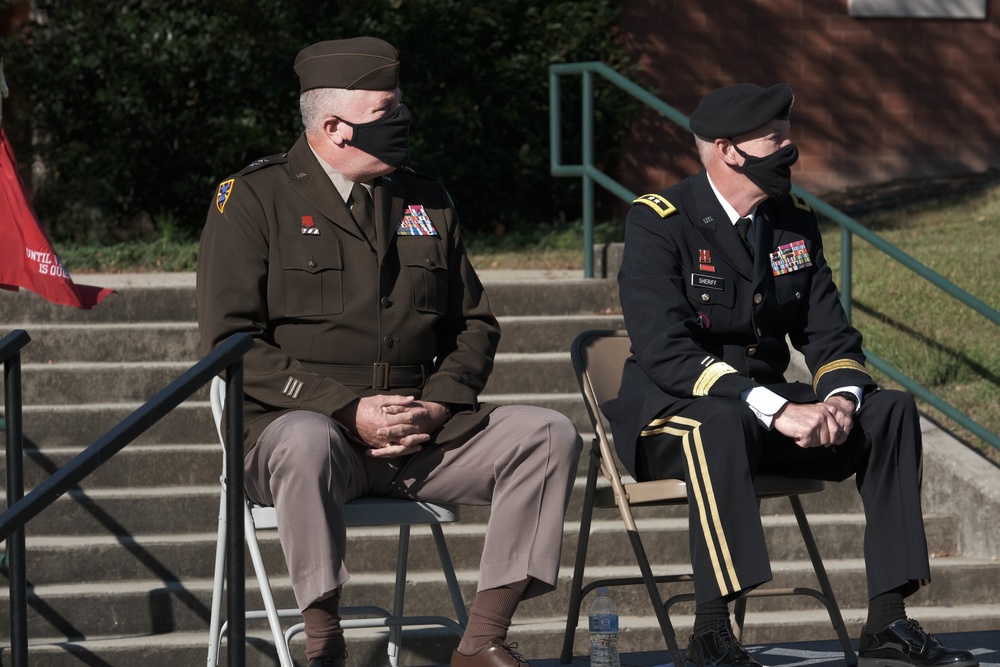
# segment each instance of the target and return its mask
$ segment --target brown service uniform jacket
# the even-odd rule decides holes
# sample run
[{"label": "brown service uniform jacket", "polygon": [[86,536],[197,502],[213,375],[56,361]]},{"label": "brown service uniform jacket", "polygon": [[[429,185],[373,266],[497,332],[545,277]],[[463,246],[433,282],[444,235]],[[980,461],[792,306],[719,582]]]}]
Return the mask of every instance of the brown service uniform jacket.
[{"label": "brown service uniform jacket", "polygon": [[[481,284],[467,258],[452,200],[442,185],[403,169],[376,180],[373,193],[377,238],[373,247],[302,136],[288,153],[258,160],[222,183],[210,208],[202,237],[197,278],[198,316],[202,347],[207,352],[234,333],[248,332],[256,344],[245,356],[245,444],[251,449],[266,426],[286,410],[312,410],[329,416],[361,396],[385,393],[415,396],[430,401],[470,406],[447,422],[435,438],[440,442],[467,434],[484,419],[490,408],[476,403],[491,371],[500,331]],[[403,223],[419,219],[422,211],[429,220],[420,234]]]}]

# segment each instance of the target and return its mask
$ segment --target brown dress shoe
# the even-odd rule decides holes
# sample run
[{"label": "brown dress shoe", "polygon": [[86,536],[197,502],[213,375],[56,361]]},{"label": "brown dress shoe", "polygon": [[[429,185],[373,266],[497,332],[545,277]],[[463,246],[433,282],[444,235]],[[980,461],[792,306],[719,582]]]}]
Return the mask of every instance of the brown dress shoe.
[{"label": "brown dress shoe", "polygon": [[309,667],[345,667],[347,655],[346,650],[339,654],[319,656],[312,659],[309,663]]},{"label": "brown dress shoe", "polygon": [[528,662],[514,650],[518,644],[506,644],[497,639],[492,639],[488,645],[472,655],[467,655],[454,650],[449,667],[530,667]]}]

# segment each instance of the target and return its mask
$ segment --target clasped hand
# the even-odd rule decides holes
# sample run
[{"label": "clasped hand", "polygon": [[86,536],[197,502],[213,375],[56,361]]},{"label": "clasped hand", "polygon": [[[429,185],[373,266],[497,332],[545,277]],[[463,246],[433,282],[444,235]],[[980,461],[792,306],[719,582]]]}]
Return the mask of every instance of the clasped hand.
[{"label": "clasped hand", "polygon": [[828,447],[840,444],[846,441],[853,425],[853,403],[841,397],[834,396],[824,402],[811,404],[797,404],[789,402],[775,415],[773,427],[781,433],[793,439],[799,447],[807,448],[814,447]]},{"label": "clasped hand", "polygon": [[358,399],[347,408],[348,412],[353,411],[352,419],[348,419],[348,425],[368,448],[367,455],[378,458],[394,458],[420,451],[423,444],[429,441],[431,436],[446,420],[446,407],[440,403],[416,400],[413,396],[377,395]]}]

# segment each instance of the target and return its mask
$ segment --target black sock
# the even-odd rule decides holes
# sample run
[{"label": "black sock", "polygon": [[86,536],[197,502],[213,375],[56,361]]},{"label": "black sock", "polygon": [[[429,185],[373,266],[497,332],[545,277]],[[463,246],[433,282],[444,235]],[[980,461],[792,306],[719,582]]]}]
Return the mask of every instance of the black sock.
[{"label": "black sock", "polygon": [[725,598],[718,598],[696,606],[696,613],[693,634],[699,636],[708,632],[712,632],[716,630],[720,622],[725,623],[729,623],[729,608]]},{"label": "black sock", "polygon": [[870,599],[866,627],[869,632],[878,632],[886,628],[895,621],[905,618],[905,612],[904,595],[901,587],[878,595]]}]

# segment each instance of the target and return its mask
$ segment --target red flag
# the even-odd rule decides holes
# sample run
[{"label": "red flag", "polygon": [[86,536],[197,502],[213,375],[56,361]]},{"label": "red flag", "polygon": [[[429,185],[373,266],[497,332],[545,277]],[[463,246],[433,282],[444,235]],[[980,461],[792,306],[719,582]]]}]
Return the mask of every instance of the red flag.
[{"label": "red flag", "polygon": [[0,127],[0,288],[16,291],[23,288],[33,291],[53,303],[87,309],[93,308],[115,290],[84,285],[76,285],[65,270],[40,226],[26,195],[24,185],[17,170],[15,157],[2,127]]}]

